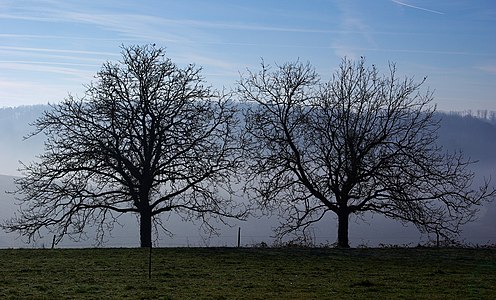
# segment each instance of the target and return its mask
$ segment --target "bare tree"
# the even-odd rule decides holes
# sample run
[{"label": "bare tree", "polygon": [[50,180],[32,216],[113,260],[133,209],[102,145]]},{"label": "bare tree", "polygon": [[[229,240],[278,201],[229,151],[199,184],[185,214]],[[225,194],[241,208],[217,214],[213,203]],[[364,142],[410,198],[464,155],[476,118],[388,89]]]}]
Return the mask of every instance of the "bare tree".
[{"label": "bare tree", "polygon": [[246,115],[246,133],[249,146],[247,160],[249,164],[249,190],[254,191],[259,203],[266,208],[277,208],[285,220],[276,233],[280,236],[307,230],[310,225],[320,220],[330,211],[338,216],[338,247],[349,247],[348,230],[349,218],[351,214],[362,215],[366,212],[378,213],[403,222],[413,222],[421,232],[447,236],[459,233],[461,225],[473,219],[477,207],[482,201],[492,199],[496,192],[486,182],[476,190],[472,189],[474,174],[469,168],[471,161],[464,159],[461,153],[449,154],[436,145],[438,121],[434,116],[435,107],[431,104],[433,97],[431,91],[421,92],[421,87],[425,80],[418,82],[408,78],[397,78],[395,64],[390,64],[388,75],[381,76],[375,66],[367,67],[364,59],[354,62],[345,58],[329,83],[322,83],[311,65],[298,62],[278,66],[275,71],[262,63],[262,69],[241,79],[238,90],[239,96],[249,103]]},{"label": "bare tree", "polygon": [[165,56],[164,49],[150,45],[123,47],[122,60],[117,63],[107,62],[97,74],[96,81],[88,86],[85,96],[79,99],[70,96],[64,101],[55,105],[34,123],[36,129],[33,135],[46,134],[45,152],[34,162],[23,166],[24,176],[17,180],[20,209],[18,215],[3,225],[8,231],[16,231],[31,238],[36,237],[44,228],[56,233],[59,240],[66,234],[76,238],[89,226],[98,226],[97,237],[101,242],[106,231],[112,228],[117,217],[127,212],[139,216],[141,247],[151,247],[153,227],[162,226],[159,214],[176,212],[185,218],[199,218],[209,229],[209,217],[243,217],[243,211],[231,197],[230,182],[237,178],[235,173],[240,163],[237,127],[238,121],[235,108],[226,96],[205,85],[199,69],[192,64],[182,69]]}]

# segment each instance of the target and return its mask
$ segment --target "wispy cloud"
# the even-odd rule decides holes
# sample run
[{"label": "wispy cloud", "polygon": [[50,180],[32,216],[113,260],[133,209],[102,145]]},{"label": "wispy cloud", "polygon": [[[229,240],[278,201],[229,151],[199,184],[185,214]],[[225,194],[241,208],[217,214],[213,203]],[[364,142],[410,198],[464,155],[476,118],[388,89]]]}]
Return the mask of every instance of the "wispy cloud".
[{"label": "wispy cloud", "polygon": [[0,33],[0,38],[11,39],[34,39],[49,40],[47,39],[54,40],[75,40],[98,41],[112,41],[121,42],[126,39],[120,38],[100,38],[83,36],[67,35],[57,35],[35,34],[22,34],[4,33]]},{"label": "wispy cloud", "polygon": [[91,68],[95,67],[99,67],[99,65],[90,64],[78,63],[73,63],[57,62],[37,61],[24,61],[6,60],[4,61],[0,60],[0,64],[11,63],[23,64],[44,65],[55,65],[59,66],[80,67],[91,67]]},{"label": "wispy cloud", "polygon": [[[193,28],[200,29],[211,29],[272,32],[305,33],[338,34],[359,34],[363,32],[359,20],[346,19],[349,24],[355,26],[346,26],[346,29],[329,29],[275,26],[260,24],[254,24],[239,22],[225,22],[185,19],[180,19],[166,18],[142,14],[119,13],[111,14],[105,14],[89,12],[61,10],[54,8],[44,9],[36,15],[31,15],[27,12],[23,14],[13,13],[4,13],[0,14],[0,18],[48,22],[62,22],[92,24],[109,30],[119,32],[126,35],[143,39],[156,38],[160,36],[169,36],[168,41],[184,41],[184,35],[179,35],[171,36],[171,34],[163,31],[164,26],[173,26],[177,28],[189,29]],[[396,32],[375,32],[381,34],[396,34]],[[55,36],[47,36],[53,38],[58,38]]]},{"label": "wispy cloud", "polygon": [[496,75],[496,64],[486,64],[488,65],[479,66],[476,68],[487,73],[494,75]]},{"label": "wispy cloud", "polygon": [[413,5],[403,2],[402,2],[395,0],[390,0],[393,2],[399,5],[411,8],[428,12],[442,15],[446,13],[426,8]]},{"label": "wispy cloud", "polygon": [[68,96],[69,91],[73,94],[82,94],[83,90],[83,86],[79,84],[68,85],[67,82],[54,84],[54,83],[47,84],[46,82],[38,82],[30,80],[11,79],[4,77],[0,77],[0,107],[11,107],[23,105],[31,105],[37,103],[59,102]]},{"label": "wispy cloud", "polygon": [[26,47],[24,47],[4,46],[0,46],[0,50],[7,50],[24,51],[33,52],[54,53],[68,53],[75,54],[94,55],[115,56],[119,56],[119,54],[107,52],[90,51],[80,50],[59,49],[49,48]]},{"label": "wispy cloud", "polygon": [[458,51],[435,50],[423,49],[409,49],[393,48],[357,47],[350,47],[332,46],[328,48],[337,49],[342,51],[346,48],[350,51],[363,51],[380,52],[403,53],[429,54],[442,55],[465,56],[476,56],[481,57],[488,56],[494,56],[494,53],[484,53],[482,52],[478,53],[474,52]]},{"label": "wispy cloud", "polygon": [[[352,59],[361,55],[356,51],[361,49],[355,45],[366,45],[365,47],[377,48],[377,44],[374,38],[374,34],[365,20],[358,10],[349,1],[340,1],[336,2],[339,13],[341,34],[337,35],[333,40],[330,48],[334,49],[335,54],[339,57],[343,57],[345,56]],[[350,32],[356,32],[357,36],[352,36],[348,34]]]},{"label": "wispy cloud", "polygon": [[69,79],[67,76],[80,79],[78,81],[84,80],[87,81],[91,79],[93,75],[94,71],[92,70],[85,70],[79,66],[70,65],[64,64],[56,64],[45,62],[16,61],[0,61],[0,65],[3,70],[11,70],[15,72],[19,71],[36,72],[44,74],[45,77],[48,74],[57,74],[64,75],[66,80]]}]

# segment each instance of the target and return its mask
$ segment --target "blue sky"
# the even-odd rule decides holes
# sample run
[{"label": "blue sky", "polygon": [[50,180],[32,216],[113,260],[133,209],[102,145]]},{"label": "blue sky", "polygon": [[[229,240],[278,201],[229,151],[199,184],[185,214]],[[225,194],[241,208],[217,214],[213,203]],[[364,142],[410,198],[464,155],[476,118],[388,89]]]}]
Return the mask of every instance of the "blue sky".
[{"label": "blue sky", "polygon": [[194,63],[204,68],[203,74],[208,82],[217,87],[231,88],[247,68],[258,69],[261,58],[271,64],[297,60],[309,61],[324,79],[328,79],[337,67],[342,57],[357,58],[364,55],[368,62],[384,69],[390,60],[396,63],[400,74],[420,79],[427,75],[427,85],[435,91],[435,100],[439,110],[496,110],[496,2],[492,0],[308,0],[304,1],[236,0],[211,1],[125,0],[79,0],[0,0],[0,107],[59,102],[69,94],[82,95],[84,91],[83,85],[89,83],[105,61],[120,59],[120,45],[154,43],[167,48],[168,56],[179,65]]}]

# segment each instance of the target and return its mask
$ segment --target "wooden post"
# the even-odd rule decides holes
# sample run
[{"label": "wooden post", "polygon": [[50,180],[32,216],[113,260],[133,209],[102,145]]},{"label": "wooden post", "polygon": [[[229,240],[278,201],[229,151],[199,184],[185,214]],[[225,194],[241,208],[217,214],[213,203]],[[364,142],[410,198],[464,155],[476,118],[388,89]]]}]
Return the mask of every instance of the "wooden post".
[{"label": "wooden post", "polygon": [[52,241],[51,249],[54,249],[55,244],[56,240],[56,235],[54,235]]},{"label": "wooden post", "polygon": [[237,245],[238,249],[240,246],[240,232],[241,228],[239,227],[238,226],[238,230]]}]

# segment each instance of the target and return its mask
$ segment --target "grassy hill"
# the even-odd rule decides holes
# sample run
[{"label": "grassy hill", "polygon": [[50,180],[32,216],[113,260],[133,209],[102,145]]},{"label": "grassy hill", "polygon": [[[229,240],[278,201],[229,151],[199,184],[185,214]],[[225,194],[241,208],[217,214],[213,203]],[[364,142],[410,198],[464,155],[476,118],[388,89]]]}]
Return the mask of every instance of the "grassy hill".
[{"label": "grassy hill", "polygon": [[265,249],[249,248],[165,248],[152,250],[152,278],[148,280],[148,249],[120,249],[0,250],[0,299],[7,299],[401,299],[493,299],[496,295],[496,249],[353,249],[349,250],[327,249],[269,248]]}]

